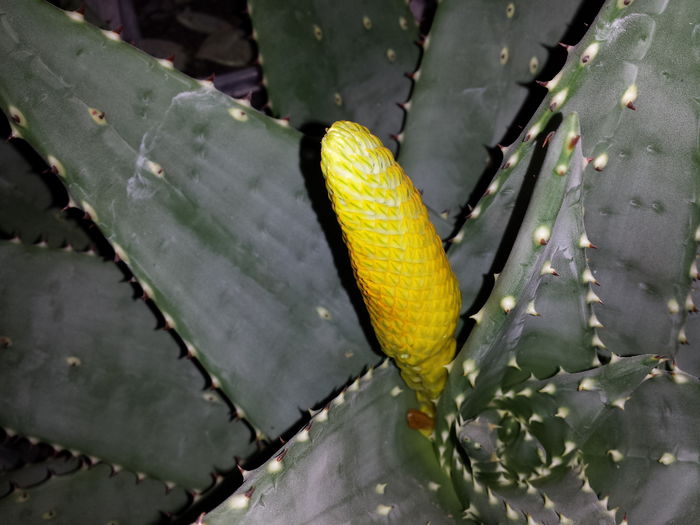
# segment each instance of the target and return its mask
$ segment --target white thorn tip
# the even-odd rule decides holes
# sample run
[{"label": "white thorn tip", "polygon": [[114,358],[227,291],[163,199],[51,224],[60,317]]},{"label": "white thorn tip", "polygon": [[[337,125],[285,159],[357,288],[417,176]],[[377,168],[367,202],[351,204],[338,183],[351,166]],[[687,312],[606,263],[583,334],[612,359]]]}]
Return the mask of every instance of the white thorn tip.
[{"label": "white thorn tip", "polygon": [[229,501],[228,508],[235,510],[242,510],[247,508],[249,503],[249,498],[244,494],[238,494],[231,497]]},{"label": "white thorn tip", "polygon": [[593,61],[597,54],[600,48],[600,44],[598,42],[594,42],[584,49],[581,56],[581,64],[588,64]]},{"label": "white thorn tip", "polygon": [[599,321],[595,313],[592,313],[589,319],[588,325],[592,328],[603,328],[603,324]]},{"label": "white thorn tip", "polygon": [[556,111],[558,109],[563,105],[567,98],[568,94],[568,88],[564,88],[553,96],[549,105],[549,109],[552,111]]},{"label": "white thorn tip", "polygon": [[593,166],[596,171],[603,171],[607,165],[609,158],[607,153],[602,153],[593,159]]},{"label": "white thorn tip", "polygon": [[579,382],[577,389],[580,391],[589,391],[598,390],[599,386],[596,380],[590,377],[586,377]]},{"label": "white thorn tip", "polygon": [[505,313],[509,313],[516,305],[516,301],[515,297],[509,295],[502,298],[499,304],[501,308]]},{"label": "white thorn tip", "polygon": [[78,22],[84,22],[85,19],[83,14],[77,11],[65,11],[66,15],[72,20]]},{"label": "white thorn tip", "polygon": [[658,462],[664,465],[669,465],[675,462],[677,458],[672,454],[668,452],[665,452],[658,460]]},{"label": "white thorn tip", "polygon": [[631,84],[625,91],[620,99],[622,106],[628,107],[630,108],[634,108],[634,103],[637,98],[638,94],[638,90],[636,84]]},{"label": "white thorn tip", "polygon": [[620,451],[615,449],[608,450],[608,454],[614,463],[618,463],[624,459],[623,455]]},{"label": "white thorn tip", "polygon": [[624,411],[626,403],[629,399],[629,397],[622,397],[615,400],[610,404]]},{"label": "white thorn tip", "polygon": [[594,248],[594,246],[588,238],[585,232],[580,236],[579,240],[578,245],[581,248]]},{"label": "white thorn tip", "polygon": [[582,282],[586,284],[599,284],[598,282],[593,275],[592,270],[591,272],[590,268],[587,268],[583,271],[582,276]]},{"label": "white thorn tip", "polygon": [[557,390],[556,385],[553,383],[549,383],[544,387],[539,390],[539,392],[544,393],[551,395],[555,394]]},{"label": "white thorn tip", "polygon": [[600,338],[598,334],[594,332],[591,343],[593,347],[602,349],[606,348],[606,346]]},{"label": "white thorn tip", "polygon": [[533,236],[535,243],[541,245],[546,245],[550,239],[551,233],[551,229],[546,225],[541,225],[535,229]]},{"label": "white thorn tip", "polygon": [[541,275],[548,275],[546,274],[557,276],[558,272],[551,266],[551,261],[545,261],[545,262],[542,267],[541,271]]},{"label": "white thorn tip", "polygon": [[667,301],[667,306],[669,313],[674,314],[678,314],[680,311],[680,306],[678,302],[675,298],[672,298]]},{"label": "white thorn tip", "polygon": [[547,89],[551,91],[552,90],[557,86],[562,77],[562,73],[561,70],[558,74],[549,81],[546,84]]},{"label": "white thorn tip", "polygon": [[520,368],[517,362],[516,356],[514,354],[510,359],[507,366],[520,370]]},{"label": "white thorn tip", "polygon": [[483,316],[483,310],[484,309],[480,310],[475,314],[474,314],[468,318],[475,320],[473,321],[475,321],[477,325],[481,323]]},{"label": "white thorn tip", "polygon": [[586,296],[586,301],[588,304],[597,303],[601,303],[602,305],[602,301],[592,289],[589,289],[589,290]]},{"label": "white thorn tip", "polygon": [[536,310],[534,301],[530,301],[527,306],[526,313],[532,316],[538,316],[540,315]]}]

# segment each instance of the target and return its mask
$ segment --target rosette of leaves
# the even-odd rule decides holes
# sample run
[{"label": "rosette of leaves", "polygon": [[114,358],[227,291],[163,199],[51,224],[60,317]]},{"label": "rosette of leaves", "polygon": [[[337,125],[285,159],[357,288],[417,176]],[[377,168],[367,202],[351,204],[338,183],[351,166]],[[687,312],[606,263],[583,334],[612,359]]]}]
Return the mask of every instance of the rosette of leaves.
[{"label": "rosette of leaves", "polygon": [[[300,523],[413,521],[499,523],[696,523],[698,410],[696,290],[698,145],[697,128],[699,13],[693,0],[608,0],[587,20],[582,3],[442,0],[420,49],[412,16],[404,2],[357,2],[336,16],[320,3],[249,2],[273,117],[252,109],[121,42],[116,32],[101,31],[39,0],[0,3],[0,103],[13,137],[28,141],[46,163],[51,191],[35,182],[23,156],[3,145],[2,188],[0,422],[4,435],[0,514],[8,521],[145,523],[187,508],[180,522]],[[380,359],[323,186],[315,138],[300,132],[341,118],[359,121],[387,141],[395,134],[399,161],[421,190],[439,232],[454,233],[446,247],[465,299],[459,351],[438,408],[436,431],[430,439],[405,427],[404,416],[416,401],[389,362],[375,369]],[[55,210],[67,205],[107,241],[122,268],[84,251],[92,241]],[[549,60],[547,49],[564,39],[565,65]],[[148,297],[156,317],[134,297]]]}]

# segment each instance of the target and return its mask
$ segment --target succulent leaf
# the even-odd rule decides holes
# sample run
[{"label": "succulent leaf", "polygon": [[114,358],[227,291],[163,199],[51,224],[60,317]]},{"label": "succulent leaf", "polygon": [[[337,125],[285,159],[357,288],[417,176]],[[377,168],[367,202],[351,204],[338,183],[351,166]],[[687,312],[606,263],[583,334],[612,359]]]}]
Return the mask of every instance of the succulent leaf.
[{"label": "succulent leaf", "polygon": [[[689,175],[697,170],[697,143],[690,133],[682,133],[684,140],[676,141],[659,125],[670,111],[679,116],[678,129],[695,129],[697,117],[694,87],[698,68],[680,65],[675,59],[678,34],[673,28],[684,26],[682,20],[693,16],[691,2],[680,2],[671,9],[664,3],[642,1],[630,3],[606,2],[597,19],[581,42],[570,49],[567,64],[547,85],[550,93],[521,135],[522,142],[514,144],[509,151],[526,151],[531,145],[532,129],[543,130],[557,110],[576,111],[580,114],[585,157],[591,159],[590,176],[584,194],[586,241],[601,248],[590,253],[590,269],[601,286],[596,292],[603,304],[595,308],[598,321],[607,328],[601,339],[609,348],[614,343],[621,355],[652,353],[676,354],[679,344],[679,333],[686,315],[684,309],[676,315],[669,311],[669,301],[684,304],[690,285],[690,271],[696,248],[693,240],[698,223],[698,209],[691,196],[697,193],[698,179]],[[664,179],[664,191],[659,195],[659,176],[666,173],[672,158],[676,171],[687,175]],[[688,27],[684,38],[691,40],[693,28]],[[635,315],[617,315],[631,308],[635,310]],[[641,93],[648,97],[646,107],[641,106]],[[638,253],[654,253],[653,257],[638,258]],[[671,200],[684,203],[680,206],[668,205]],[[628,184],[631,176],[636,184]]]},{"label": "succulent leaf", "polygon": [[80,468],[83,464],[83,460],[65,451],[58,451],[42,443],[32,444],[28,439],[17,436],[10,436],[7,432],[2,431],[4,437],[0,443],[0,455],[2,459],[0,465],[0,498],[18,488],[27,488],[39,484],[54,475],[61,475],[73,472]]},{"label": "succulent leaf", "polygon": [[[172,69],[115,38],[41,1],[33,0],[2,5],[4,31],[0,32],[0,105],[28,141],[32,142],[65,181],[72,199],[88,212],[181,337],[222,389],[263,435],[278,436],[298,419],[300,408],[309,408],[377,358],[371,349],[339,274],[314,205],[330,208],[326,202],[310,201],[309,192],[323,181],[307,180],[301,170],[301,134]],[[269,377],[277,377],[274,388],[267,386]]]},{"label": "succulent leaf", "polygon": [[[457,420],[469,422],[490,407],[493,398],[506,388],[529,377],[531,370],[520,370],[517,361],[517,347],[529,318],[533,317],[530,306],[542,281],[553,276],[540,270],[560,249],[570,253],[576,240],[571,237],[571,228],[576,226],[575,220],[563,221],[560,217],[560,209],[571,213],[580,197],[581,175],[583,165],[580,149],[578,116],[573,113],[566,117],[549,143],[538,181],[511,255],[490,296],[479,315],[475,329],[453,365],[447,387],[440,402],[436,424],[436,438],[438,447],[446,451],[440,455],[442,464],[451,469],[456,485],[462,487],[463,504],[467,506],[472,503],[482,510],[493,506],[481,480],[464,465],[448,439]],[[504,507],[490,520],[497,520],[499,515],[505,516],[508,510]],[[483,460],[489,463],[499,454],[485,456]],[[495,429],[499,424],[491,422]],[[517,464],[524,460],[513,460]]]},{"label": "succulent leaf", "polygon": [[153,480],[137,480],[133,474],[128,472],[114,473],[109,465],[99,464],[91,468],[84,467],[73,473],[53,477],[41,484],[31,488],[18,488],[0,500],[0,516],[9,523],[37,524],[44,523],[156,523],[161,516],[161,512],[175,512],[187,503],[187,495],[183,490],[167,491],[161,482]]},{"label": "succulent leaf", "polygon": [[397,106],[408,98],[412,82],[404,75],[414,70],[419,56],[419,50],[415,43],[418,37],[418,27],[406,2],[402,0],[358,0],[331,4],[323,0],[300,0],[293,2],[274,0],[250,0],[248,6],[255,30],[266,87],[273,111],[279,116],[289,118],[292,125],[298,128],[331,123],[338,120],[352,120],[365,125],[393,150],[395,145],[392,137],[401,131],[404,112]]},{"label": "succulent leaf", "polygon": [[[590,485],[609,498],[609,505],[626,513],[629,523],[693,523],[700,514],[700,504],[696,497],[699,484],[700,470],[697,460],[697,442],[694,438],[700,431],[700,420],[695,405],[700,394],[700,386],[695,378],[681,384],[672,374],[657,374],[640,384],[622,408],[614,407],[607,410],[582,450]],[[651,503],[652,494],[657,501],[664,501],[663,505]]]},{"label": "succulent leaf", "polygon": [[[444,0],[438,3],[430,34],[423,44],[424,55],[415,77],[415,87],[412,93],[399,154],[399,161],[418,187],[423,190],[426,204],[433,209],[446,212],[453,219],[458,215],[491,163],[487,149],[501,143],[529,94],[528,86],[540,74],[548,56],[547,46],[552,47],[560,41],[579,8],[585,3],[579,0],[524,2],[501,0],[482,0],[466,2],[459,0]],[[492,240],[497,245],[502,233]],[[499,226],[505,228],[506,220]]]},{"label": "succulent leaf", "polygon": [[[26,243],[45,242],[51,247],[58,248],[68,244],[79,250],[87,249],[90,244],[90,240],[86,233],[72,220],[67,218],[61,210],[62,203],[51,192],[61,185],[52,173],[40,175],[34,172],[31,165],[10,142],[0,142],[0,233],[7,237],[18,236]],[[51,187],[47,186],[46,179],[52,179]]]},{"label": "succulent leaf", "polygon": [[[230,468],[236,453],[259,465],[241,423],[226,420],[230,409],[250,418],[256,438],[296,432],[268,462],[243,476],[243,486],[200,523],[377,522],[603,524],[694,524],[699,520],[698,411],[700,319],[697,315],[700,242],[698,108],[700,21],[696,0],[488,1],[441,0],[415,79],[404,134],[395,135],[403,164],[425,196],[438,233],[455,232],[448,247],[468,315],[475,319],[457,332],[467,342],[451,365],[436,356],[419,403],[435,396],[447,369],[449,376],[429,439],[409,429],[406,419],[416,424],[415,396],[387,363],[349,384],[345,382],[378,358],[371,350],[372,333],[323,184],[316,140],[213,90],[211,82],[190,79],[120,42],[119,32],[90,28],[80,13],[62,13],[37,0],[0,3],[0,108],[9,116],[11,136],[27,138],[66,185],[68,197],[94,220],[182,340],[183,350],[203,365],[199,371],[167,354],[177,346],[156,331],[115,268],[89,255],[0,241],[0,521],[156,521],[155,507],[169,512],[183,505],[187,488],[206,486],[212,468]],[[308,132],[333,119],[358,119],[386,139],[399,131],[409,81],[400,76],[417,61],[408,7],[398,0],[351,2],[331,8],[319,0],[290,3],[251,0],[252,18],[274,110]],[[15,167],[0,176],[0,231],[57,246],[74,235],[50,215],[48,194],[16,174],[27,170],[0,146],[0,157]],[[488,167],[484,147],[511,140],[539,88],[546,49],[565,33],[566,65],[544,83],[549,94],[515,142],[502,149],[501,168]],[[364,128],[356,128],[380,156],[365,161],[364,171],[401,170]],[[579,44],[567,22],[603,5]],[[301,410],[329,399],[303,430],[292,430]],[[212,405],[215,394],[199,390],[207,377],[235,406]],[[369,311],[384,347],[388,339],[369,292]],[[384,195],[361,202],[360,212],[394,203]],[[440,243],[433,234],[428,251],[449,271]],[[350,247],[356,270],[372,258]],[[31,451],[58,453],[48,461],[31,463]],[[406,183],[407,204],[421,201],[412,184]],[[44,440],[23,455],[11,447]],[[340,213],[345,227],[363,214]]]},{"label": "succulent leaf", "polygon": [[[525,260],[516,251],[529,235],[522,226],[515,248],[479,318],[477,326],[455,364],[440,410],[450,418],[438,418],[438,436],[449,435],[443,424],[462,422],[455,430],[472,457],[469,483],[462,483],[463,501],[485,514],[489,502],[482,495],[487,487],[499,495],[494,474],[511,478],[524,469],[546,479],[564,464],[581,479],[583,492],[596,495],[608,515],[606,522],[616,523],[633,510],[645,508],[635,496],[627,497],[630,479],[639,480],[633,494],[644,494],[655,490],[655,465],[675,466],[678,450],[662,446],[641,451],[630,433],[620,433],[628,406],[642,393],[659,388],[646,385],[679,383],[692,391],[696,380],[676,367],[649,358],[651,354],[674,355],[684,341],[686,317],[693,309],[688,296],[696,248],[697,206],[695,202],[698,149],[696,138],[675,141],[655,126],[670,107],[682,115],[679,126],[697,129],[688,74],[671,68],[674,31],[690,13],[690,2],[666,10],[668,4],[607,2],[589,33],[570,53],[568,64],[549,84],[550,95],[523,133],[523,142],[514,145],[506,155],[524,157],[534,128],[542,131],[556,110],[579,111],[583,150],[578,159],[588,158],[583,192],[561,210],[557,225],[568,225],[563,239],[554,228],[546,246],[555,249],[533,281],[541,283],[528,303],[529,317],[521,310],[501,325],[494,323],[499,286],[512,277],[508,265],[511,260]],[[525,446],[502,434],[512,465],[475,465],[474,432],[467,429],[486,416],[487,428],[503,428],[523,438]],[[656,410],[647,402],[648,415],[633,414],[635,428],[654,428],[652,421],[673,416],[686,429],[694,425],[694,417],[675,404]],[[666,513],[640,510],[639,520],[654,516],[654,523],[689,519],[681,493]],[[674,162],[680,174],[659,194],[658,174],[663,172],[662,163]],[[571,427],[558,438],[537,435],[538,427],[551,428],[551,414]],[[655,231],[670,236],[661,241],[670,243],[659,252],[658,242],[644,250],[653,257],[639,257],[639,250]],[[557,406],[537,411],[538,391],[557,401]],[[642,109],[636,86],[647,84],[651,105]],[[578,524],[582,503],[560,513]],[[651,213],[635,214],[639,202],[657,203]],[[638,464],[623,461],[630,447],[643,460]],[[639,147],[658,135],[665,148]],[[662,474],[693,479],[680,467]],[[445,446],[444,463],[462,461]],[[531,384],[532,373],[539,378],[553,375],[544,386]],[[662,204],[663,196],[672,196],[677,204],[672,210]],[[533,492],[555,500],[542,485]],[[564,370],[583,370],[590,359],[591,370],[571,375]],[[490,346],[479,353],[477,341],[490,341]],[[532,468],[540,449],[543,465]],[[565,340],[556,326],[567,326]],[[529,208],[539,206],[534,195]],[[610,476],[612,464],[620,476]],[[641,473],[638,465],[651,465]],[[541,286],[558,280],[557,286]],[[458,415],[453,413],[458,398]]]},{"label": "succulent leaf", "polygon": [[404,424],[405,411],[415,403],[414,393],[404,388],[398,373],[388,362],[360,377],[311,419],[309,424],[283,446],[279,454],[257,469],[244,474],[245,481],[238,491],[201,520],[203,524],[256,523],[282,524],[295,523],[344,523],[350,521],[365,523],[385,523],[389,520],[408,524],[416,519],[444,524],[459,522],[459,506],[449,481],[438,466],[428,440]]},{"label": "succulent leaf", "polygon": [[[132,290],[114,265],[90,255],[21,245],[3,241],[0,245],[0,334],[7,340],[0,352],[0,368],[3,372],[0,388],[0,425],[15,432],[112,463],[132,471],[191,489],[205,490],[210,484],[213,469],[230,470],[234,465],[233,456],[244,457],[252,452],[249,429],[241,422],[230,420],[229,408],[215,392],[204,391],[205,377],[186,360],[178,360],[179,348],[167,333],[154,330],[156,322],[145,306],[134,299]],[[157,415],[159,424],[155,427],[150,423]]]}]

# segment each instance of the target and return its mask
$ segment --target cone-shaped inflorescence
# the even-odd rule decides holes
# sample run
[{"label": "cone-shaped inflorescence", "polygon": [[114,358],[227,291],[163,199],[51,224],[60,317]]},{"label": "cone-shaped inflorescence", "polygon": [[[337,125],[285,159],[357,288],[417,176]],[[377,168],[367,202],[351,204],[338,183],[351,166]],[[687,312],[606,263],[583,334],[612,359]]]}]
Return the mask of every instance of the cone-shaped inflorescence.
[{"label": "cone-shaped inflorescence", "polygon": [[434,411],[432,403],[442,390],[446,379],[445,365],[451,361],[455,350],[454,332],[460,307],[460,294],[457,281],[446,258],[441,241],[429,219],[420,195],[388,149],[362,125],[339,120],[330,128],[322,142],[322,167],[330,197],[342,229],[356,277],[370,315],[374,329],[385,353],[396,360],[408,385],[416,391],[422,410],[431,416]]}]

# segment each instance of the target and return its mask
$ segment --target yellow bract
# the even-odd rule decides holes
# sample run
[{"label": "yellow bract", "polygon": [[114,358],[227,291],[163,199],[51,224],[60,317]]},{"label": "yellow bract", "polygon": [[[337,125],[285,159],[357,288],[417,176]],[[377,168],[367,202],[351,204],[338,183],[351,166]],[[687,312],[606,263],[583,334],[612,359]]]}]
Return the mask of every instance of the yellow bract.
[{"label": "yellow bract", "polygon": [[407,384],[416,391],[421,410],[432,416],[434,412],[434,402],[444,387],[447,375],[445,367],[453,358],[456,345],[454,335],[461,303],[459,287],[445,254],[441,241],[429,219],[420,194],[387,148],[362,125],[346,121],[333,123],[322,141],[322,167],[329,195],[340,224],[358,284],[370,315],[373,327],[384,352],[396,361]]}]

